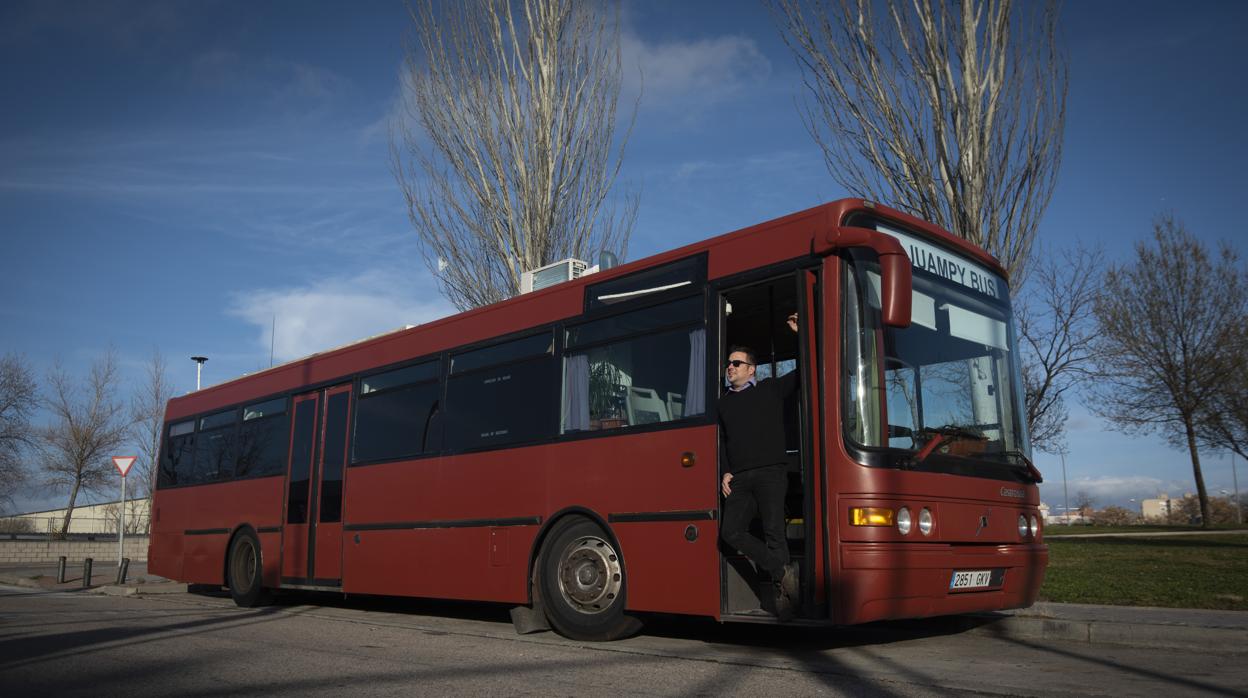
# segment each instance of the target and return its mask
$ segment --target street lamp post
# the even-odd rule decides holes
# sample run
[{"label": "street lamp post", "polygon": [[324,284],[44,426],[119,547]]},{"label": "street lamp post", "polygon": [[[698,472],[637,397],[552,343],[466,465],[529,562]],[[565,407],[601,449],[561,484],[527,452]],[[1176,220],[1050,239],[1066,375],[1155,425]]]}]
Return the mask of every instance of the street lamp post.
[{"label": "street lamp post", "polygon": [[192,356],[191,360],[197,363],[197,380],[196,391],[200,390],[201,386],[202,365],[209,359],[203,356]]},{"label": "street lamp post", "polygon": [[1242,526],[1243,520],[1237,479],[1235,457],[1236,454],[1232,451],[1231,456],[1231,460],[1233,480],[1234,496],[1236,511],[1237,517],[1236,515],[1237,524]]},{"label": "street lamp post", "polygon": [[1061,460],[1063,476],[1063,484],[1064,502],[1063,507],[1066,519],[1065,523],[1069,524],[1069,510],[1067,480],[1065,457],[1065,449],[1064,447],[1058,452]]}]

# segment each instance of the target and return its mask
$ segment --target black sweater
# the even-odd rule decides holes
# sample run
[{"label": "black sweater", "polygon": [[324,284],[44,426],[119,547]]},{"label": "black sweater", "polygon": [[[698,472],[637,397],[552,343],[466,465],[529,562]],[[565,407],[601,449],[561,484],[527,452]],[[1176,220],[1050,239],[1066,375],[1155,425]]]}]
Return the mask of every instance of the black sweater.
[{"label": "black sweater", "polygon": [[786,437],[784,421],[785,399],[794,392],[798,384],[798,375],[795,371],[778,378],[764,380],[739,392],[726,391],[718,403],[718,415],[726,456],[723,472],[738,473],[755,468],[784,463],[786,459]]}]

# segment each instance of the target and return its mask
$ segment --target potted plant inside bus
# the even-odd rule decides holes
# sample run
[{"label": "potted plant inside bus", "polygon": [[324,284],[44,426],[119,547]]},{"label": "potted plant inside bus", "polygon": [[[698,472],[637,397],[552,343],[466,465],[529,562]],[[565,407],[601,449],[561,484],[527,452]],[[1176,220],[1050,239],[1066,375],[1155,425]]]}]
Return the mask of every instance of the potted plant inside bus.
[{"label": "potted plant inside bus", "polygon": [[623,401],[623,387],[621,383],[622,372],[609,360],[605,359],[591,363],[589,386],[590,412],[590,430],[612,429],[625,426],[628,421],[624,418]]}]

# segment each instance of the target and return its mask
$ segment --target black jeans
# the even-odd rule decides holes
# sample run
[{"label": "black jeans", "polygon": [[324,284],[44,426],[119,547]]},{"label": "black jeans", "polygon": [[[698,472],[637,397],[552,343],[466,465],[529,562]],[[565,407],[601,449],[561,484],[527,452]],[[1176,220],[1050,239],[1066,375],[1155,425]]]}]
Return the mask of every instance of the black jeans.
[{"label": "black jeans", "polygon": [[[724,501],[721,536],[726,543],[747,556],[759,569],[771,575],[773,580],[779,580],[789,559],[783,509],[787,486],[787,473],[783,463],[735,473],[730,483],[731,493]],[[756,516],[760,518],[765,539],[761,541],[749,533],[750,523]]]}]

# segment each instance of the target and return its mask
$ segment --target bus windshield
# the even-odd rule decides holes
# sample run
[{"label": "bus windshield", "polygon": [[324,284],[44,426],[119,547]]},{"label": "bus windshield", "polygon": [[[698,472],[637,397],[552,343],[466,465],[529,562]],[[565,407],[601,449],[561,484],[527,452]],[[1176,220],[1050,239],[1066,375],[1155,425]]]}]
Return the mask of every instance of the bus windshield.
[{"label": "bus windshield", "polygon": [[873,464],[962,473],[984,473],[984,467],[968,467],[968,461],[1017,473],[1031,455],[1023,417],[1021,380],[1007,284],[1003,278],[971,260],[905,233],[876,226],[901,241],[911,259],[913,274],[912,325],[905,329],[883,326],[880,321],[880,278],[878,264],[868,255],[850,254],[847,264],[845,291],[846,432],[852,443],[888,455]]}]

